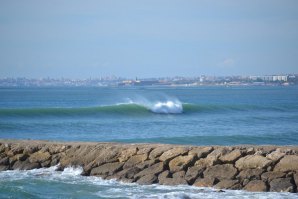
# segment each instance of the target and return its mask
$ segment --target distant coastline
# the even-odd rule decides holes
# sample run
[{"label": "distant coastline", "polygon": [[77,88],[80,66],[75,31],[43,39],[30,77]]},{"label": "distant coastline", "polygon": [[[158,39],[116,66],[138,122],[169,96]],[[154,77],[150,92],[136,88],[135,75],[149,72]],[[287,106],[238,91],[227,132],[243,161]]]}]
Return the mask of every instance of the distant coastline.
[{"label": "distant coastline", "polygon": [[27,78],[23,77],[15,78],[0,78],[0,88],[11,87],[143,87],[147,86],[156,87],[188,87],[211,86],[285,86],[298,85],[298,74],[285,74],[280,75],[273,75],[251,76],[206,76],[204,75],[196,77],[184,77],[180,76],[172,77],[148,78],[141,78],[143,79],[135,78],[135,79],[112,76],[95,78],[80,79],[64,78]]}]

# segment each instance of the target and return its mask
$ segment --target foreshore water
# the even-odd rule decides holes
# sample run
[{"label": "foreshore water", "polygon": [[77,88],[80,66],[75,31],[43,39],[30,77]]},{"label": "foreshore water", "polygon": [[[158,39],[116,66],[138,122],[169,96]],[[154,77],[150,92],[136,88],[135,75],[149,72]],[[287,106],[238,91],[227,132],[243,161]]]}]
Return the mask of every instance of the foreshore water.
[{"label": "foreshore water", "polygon": [[[160,143],[199,146],[205,146],[218,145],[230,147],[249,144],[256,145],[279,145],[279,147],[290,145],[298,146],[298,87],[208,87],[186,88],[155,87],[123,88],[0,88],[0,139],[22,139],[64,141],[80,141],[134,143]],[[181,185],[177,186],[151,185],[142,185],[103,179],[92,176],[82,176],[78,174],[84,169],[79,167],[69,167],[63,171],[55,171],[57,165],[52,165],[52,167],[35,169],[27,171],[10,170],[0,172],[0,198],[81,198],[85,196],[89,198],[214,198],[237,198],[241,197],[254,198],[297,198],[297,194],[289,193],[263,193],[228,190],[224,192],[218,192],[212,188],[205,188]],[[267,154],[258,154],[264,156]]]}]

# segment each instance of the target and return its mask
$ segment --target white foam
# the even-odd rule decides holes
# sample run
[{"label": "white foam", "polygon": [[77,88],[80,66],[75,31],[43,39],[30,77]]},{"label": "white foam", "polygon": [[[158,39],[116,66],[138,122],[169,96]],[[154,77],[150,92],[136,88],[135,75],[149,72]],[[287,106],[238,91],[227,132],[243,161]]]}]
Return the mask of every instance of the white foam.
[{"label": "white foam", "polygon": [[178,114],[183,112],[183,106],[181,102],[177,99],[172,97],[173,98],[168,97],[167,99],[163,100],[153,100],[151,101],[145,98],[137,97],[139,98],[132,100],[134,99],[127,98],[126,100],[128,104],[134,104],[145,107],[146,108],[154,113],[167,114]]}]

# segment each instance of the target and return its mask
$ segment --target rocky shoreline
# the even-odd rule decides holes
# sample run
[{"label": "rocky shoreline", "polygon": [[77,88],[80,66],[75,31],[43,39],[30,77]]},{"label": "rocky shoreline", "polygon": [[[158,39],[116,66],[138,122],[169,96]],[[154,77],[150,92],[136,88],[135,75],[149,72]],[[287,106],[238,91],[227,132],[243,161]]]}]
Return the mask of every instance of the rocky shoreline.
[{"label": "rocky shoreline", "polygon": [[228,147],[220,146],[193,146],[158,144],[129,144],[113,143],[79,142],[59,142],[24,140],[0,140],[0,171],[20,169],[18,170],[27,170],[44,167],[59,165],[59,171],[69,166],[80,166],[84,169],[82,175],[90,176],[98,176],[104,179],[116,179],[125,182],[135,182],[142,185],[157,183],[164,185],[177,185],[181,184],[202,187],[214,187],[218,189],[225,189],[242,190],[260,192],[270,191],[275,192],[290,192],[297,193],[298,179],[298,146],[232,146]]}]

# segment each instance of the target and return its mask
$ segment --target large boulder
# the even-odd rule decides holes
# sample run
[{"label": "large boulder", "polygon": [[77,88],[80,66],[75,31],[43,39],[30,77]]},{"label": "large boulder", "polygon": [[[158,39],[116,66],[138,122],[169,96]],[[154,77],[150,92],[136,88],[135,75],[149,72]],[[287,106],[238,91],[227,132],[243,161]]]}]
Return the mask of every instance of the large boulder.
[{"label": "large boulder", "polygon": [[262,179],[262,180],[270,182],[274,179],[279,178],[284,178],[286,175],[287,174],[282,172],[276,171],[268,171],[270,172],[263,173],[261,177]]},{"label": "large boulder", "polygon": [[238,149],[236,149],[232,151],[224,155],[223,155],[220,157],[218,158],[224,163],[233,163],[238,159],[241,157],[242,157],[242,152]]},{"label": "large boulder", "polygon": [[220,189],[228,189],[234,186],[240,182],[237,180],[223,180],[221,181],[215,185],[215,188]]},{"label": "large boulder", "polygon": [[294,184],[292,183],[292,179],[290,178],[276,178],[278,179],[273,179],[270,183],[270,191],[275,192],[294,192],[295,188]]},{"label": "large boulder", "polygon": [[254,181],[250,181],[244,188],[244,190],[254,192],[264,192],[268,191],[268,188],[266,184],[261,180],[252,180]]},{"label": "large boulder", "polygon": [[274,171],[288,172],[289,171],[298,171],[298,156],[296,155],[287,155],[283,157],[276,165],[274,169]]},{"label": "large boulder", "polygon": [[138,154],[137,153],[137,149],[138,151],[137,147],[133,146],[131,147],[130,147],[126,149],[121,151],[119,158],[120,163],[121,162],[125,162],[126,161],[134,155]]},{"label": "large boulder", "polygon": [[215,178],[220,180],[223,179],[234,179],[234,178],[238,171],[237,170],[232,164],[225,164],[221,165],[217,165],[209,167],[203,172],[204,176],[204,178]]},{"label": "large boulder", "polygon": [[237,176],[238,179],[242,180],[246,179],[251,180],[260,180],[261,178],[261,174],[265,171],[262,169],[244,169],[246,170],[242,170]]},{"label": "large boulder", "polygon": [[36,152],[30,155],[29,158],[29,162],[32,163],[41,163],[46,161],[50,159],[51,157],[50,153],[48,152],[43,152],[39,151],[37,152]]},{"label": "large boulder", "polygon": [[166,162],[178,156],[183,155],[187,153],[188,153],[188,149],[185,147],[180,147],[178,148],[173,148],[163,153],[159,158],[160,161],[162,161]]},{"label": "large boulder", "polygon": [[96,167],[91,170],[90,175],[97,175],[101,176],[108,175],[112,175],[119,171],[120,170],[121,170],[124,163],[119,162],[115,162],[113,163],[107,163],[103,165]]},{"label": "large boulder", "polygon": [[267,158],[274,161],[278,161],[283,157],[286,155],[286,154],[280,151],[280,150],[276,150],[272,152],[266,156]]},{"label": "large boulder", "polygon": [[162,147],[158,147],[154,149],[150,152],[149,157],[150,159],[154,159],[154,160],[164,153],[166,151],[170,149],[172,147],[168,146],[160,146]]},{"label": "large boulder", "polygon": [[164,167],[165,167],[163,162],[158,162],[160,163],[157,163],[143,170],[135,175],[135,178],[137,178],[147,175],[151,174],[156,175],[157,175],[162,172],[164,171]]},{"label": "large boulder", "polygon": [[136,166],[136,165],[141,163],[145,161],[147,159],[148,155],[146,154],[139,154],[141,155],[136,155],[129,158],[125,163],[123,167],[124,169]]},{"label": "large boulder", "polygon": [[149,185],[157,182],[157,178],[156,175],[152,174],[148,174],[148,175],[143,176],[138,180],[137,181],[138,184],[145,185]]},{"label": "large boulder", "polygon": [[42,167],[40,165],[40,163],[36,162],[31,162],[27,160],[23,161],[17,161],[13,164],[12,169],[15,170],[29,170],[38,168]]},{"label": "large boulder", "polygon": [[267,158],[260,155],[248,155],[246,156],[241,158],[237,161],[236,162],[235,166],[239,169],[241,170],[248,169],[263,169],[269,166],[272,162],[272,160],[267,159]]},{"label": "large boulder", "polygon": [[176,172],[184,169],[190,165],[194,160],[194,155],[188,155],[186,156],[179,156],[175,158],[169,162],[169,167],[171,172]]},{"label": "large boulder", "polygon": [[205,167],[195,166],[191,167],[189,167],[186,173],[185,178],[189,184],[193,184],[194,182],[197,178],[202,176],[203,172],[205,169]]},{"label": "large boulder", "polygon": [[194,155],[197,156],[198,159],[203,158],[205,158],[208,154],[212,152],[213,148],[214,147],[195,147],[197,148],[192,148],[194,149],[190,150],[188,154],[190,155]]},{"label": "large boulder", "polygon": [[213,178],[206,177],[204,178],[198,178],[193,185],[193,186],[202,187],[213,187],[217,181],[215,180],[217,179]]}]

